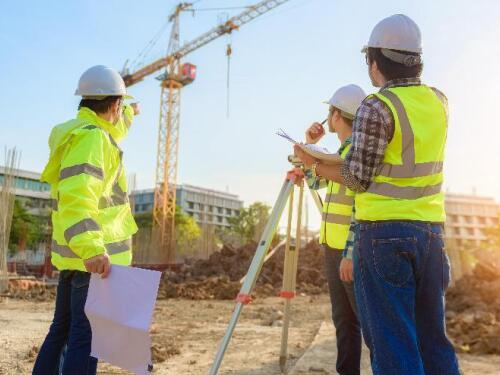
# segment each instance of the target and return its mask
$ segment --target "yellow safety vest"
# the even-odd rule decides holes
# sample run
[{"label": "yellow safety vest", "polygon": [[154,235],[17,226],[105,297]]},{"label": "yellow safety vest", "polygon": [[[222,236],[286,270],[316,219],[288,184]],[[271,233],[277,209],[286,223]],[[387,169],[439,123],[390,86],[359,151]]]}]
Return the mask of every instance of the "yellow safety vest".
[{"label": "yellow safety vest", "polygon": [[447,118],[445,100],[441,93],[425,85],[390,88],[374,95],[385,103],[391,111],[395,122],[394,134],[385,151],[383,163],[366,192],[356,194],[356,219],[370,221],[397,220],[409,220],[431,222],[445,222],[444,197],[442,192],[444,155],[447,131]]},{"label": "yellow safety vest", "polygon": [[85,271],[83,260],[106,253],[110,255],[111,264],[130,265],[132,258],[131,237],[137,230],[128,200],[126,175],[123,167],[122,152],[117,143],[126,135],[133,119],[133,108],[125,105],[121,121],[114,125],[106,121],[89,109],[84,107],[78,113],[77,118],[54,127],[49,138],[50,157],[40,179],[51,184],[51,195],[53,202],[52,220],[53,230],[51,256],[53,265],[60,270],[76,270]]},{"label": "yellow safety vest", "polygon": [[[331,248],[340,250],[344,250],[348,236],[351,222],[355,193],[345,186],[329,180],[326,195],[323,206],[323,214],[320,232],[320,244],[326,244]],[[350,144],[342,151],[341,158],[345,158],[350,149]]]}]

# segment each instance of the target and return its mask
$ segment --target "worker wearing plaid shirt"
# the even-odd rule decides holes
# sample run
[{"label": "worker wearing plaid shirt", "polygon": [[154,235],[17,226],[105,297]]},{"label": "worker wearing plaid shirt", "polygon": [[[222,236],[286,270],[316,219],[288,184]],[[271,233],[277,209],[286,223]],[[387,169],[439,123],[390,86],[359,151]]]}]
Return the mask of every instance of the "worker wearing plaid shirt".
[{"label": "worker wearing plaid shirt", "polygon": [[[353,124],[352,147],[343,164],[335,168],[320,164],[316,168],[318,174],[330,180],[344,184],[356,193],[356,221],[355,226],[356,238],[353,255],[355,293],[364,339],[370,349],[373,375],[459,375],[458,362],[452,346],[446,335],[444,315],[444,294],[450,279],[450,268],[443,241],[444,197],[442,192],[444,148],[446,141],[448,114],[448,105],[445,95],[438,90],[422,84],[419,78],[423,69],[420,31],[414,21],[403,15],[394,15],[383,20],[375,26],[368,44],[364,49],[370,77],[374,86],[381,88],[379,92],[366,98],[358,109]],[[301,160],[305,153],[296,146],[296,154]]]}]

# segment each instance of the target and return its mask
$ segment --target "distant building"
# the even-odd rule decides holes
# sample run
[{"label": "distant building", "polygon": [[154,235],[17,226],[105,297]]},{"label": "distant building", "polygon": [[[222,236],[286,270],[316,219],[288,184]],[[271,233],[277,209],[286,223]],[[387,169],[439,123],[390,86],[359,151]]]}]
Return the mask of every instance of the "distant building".
[{"label": "distant building", "polygon": [[[184,184],[177,186],[176,194],[176,202],[187,214],[191,216],[201,225],[206,224],[210,224],[221,227],[229,227],[228,218],[238,216],[243,205],[243,201],[239,200],[237,195],[199,187]],[[154,203],[154,192],[152,188],[145,190],[139,190],[132,193],[130,198],[133,200],[134,214],[138,214],[152,212]]]},{"label": "distant building", "polygon": [[496,203],[493,198],[481,197],[473,195],[455,194],[447,193],[445,196],[445,206],[447,217],[445,228],[445,236],[447,245],[460,248],[466,244],[478,245],[486,239],[484,232],[485,228],[496,225],[498,220],[498,214],[500,211],[500,204]]},{"label": "distant building", "polygon": [[[47,214],[50,207],[50,184],[39,182],[41,175],[39,173],[22,170],[15,170],[14,191],[16,198],[21,201],[28,212],[34,215],[42,215]],[[2,183],[5,175],[5,168],[0,165],[0,187]]]}]

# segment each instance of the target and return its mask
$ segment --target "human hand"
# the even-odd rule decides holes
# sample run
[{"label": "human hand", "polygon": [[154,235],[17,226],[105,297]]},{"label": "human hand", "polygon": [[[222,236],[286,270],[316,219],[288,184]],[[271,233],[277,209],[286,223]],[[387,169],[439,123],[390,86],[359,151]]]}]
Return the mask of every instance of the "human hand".
[{"label": "human hand", "polygon": [[299,145],[295,145],[294,148],[294,154],[303,162],[305,166],[309,168],[310,167],[316,162],[317,162],[317,159],[303,151]]},{"label": "human hand", "polygon": [[304,177],[304,173],[302,169],[303,168],[295,167],[294,169],[290,170],[287,174],[287,178],[294,181],[295,184],[300,186]]},{"label": "human hand", "polygon": [[108,254],[103,254],[101,255],[95,256],[91,258],[84,260],[84,264],[87,272],[100,274],[101,278],[105,278],[110,274],[111,266]]},{"label": "human hand", "polygon": [[351,282],[354,280],[353,271],[353,263],[351,259],[344,258],[341,260],[339,272],[340,270],[340,279],[345,282]]},{"label": "human hand", "polygon": [[323,127],[320,123],[316,122],[315,122],[306,130],[305,135],[306,139],[306,143],[310,144],[314,144],[318,142],[324,135],[325,131]]},{"label": "human hand", "polygon": [[134,114],[135,116],[140,114],[140,103],[138,102],[134,102],[136,103],[131,103],[130,105],[132,108],[134,112]]}]

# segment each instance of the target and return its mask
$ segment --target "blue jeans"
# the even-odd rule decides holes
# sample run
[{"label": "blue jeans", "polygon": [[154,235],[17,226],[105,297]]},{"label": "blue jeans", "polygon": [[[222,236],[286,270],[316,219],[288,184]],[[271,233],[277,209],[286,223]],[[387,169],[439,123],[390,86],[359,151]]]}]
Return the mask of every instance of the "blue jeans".
[{"label": "blue jeans", "polygon": [[371,352],[373,375],[459,375],[458,363],[453,347],[446,335],[444,312],[444,294],[450,279],[450,268],[448,258],[445,252],[441,225],[421,222],[388,221],[388,222],[364,222],[358,223],[356,232],[357,240],[353,255],[354,267],[355,292],[363,335]]},{"label": "blue jeans", "polygon": [[361,350],[362,346],[360,325],[357,317],[356,306],[353,283],[346,283],[341,280],[339,269],[342,258],[342,250],[329,248],[327,245],[323,245],[325,257],[325,270],[329,289],[332,308],[332,318],[336,329],[337,347],[337,354],[336,369],[339,375],[360,375],[360,370]]},{"label": "blue jeans", "polygon": [[[64,375],[96,375],[97,359],[90,356],[91,348],[91,327],[84,310],[90,279],[90,273],[78,271],[61,271],[59,279],[54,317],[48,333],[40,350],[33,369],[33,375],[56,375],[60,373]],[[59,367],[61,353],[66,345],[66,350],[61,370]]]}]

